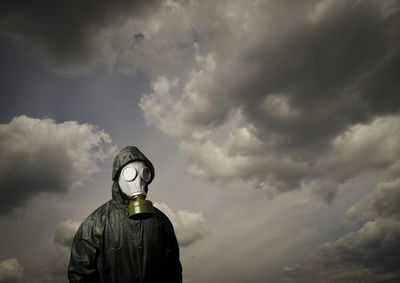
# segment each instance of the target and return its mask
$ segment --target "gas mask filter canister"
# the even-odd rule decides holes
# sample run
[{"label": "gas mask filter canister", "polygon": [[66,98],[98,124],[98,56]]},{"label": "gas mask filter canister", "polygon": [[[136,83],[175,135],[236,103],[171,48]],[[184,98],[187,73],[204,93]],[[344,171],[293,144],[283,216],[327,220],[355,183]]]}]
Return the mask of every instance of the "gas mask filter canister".
[{"label": "gas mask filter canister", "polygon": [[151,170],[147,166],[145,162],[141,161],[133,161],[124,166],[121,171],[119,176],[118,183],[121,190],[125,195],[129,197],[130,201],[129,208],[129,217],[136,219],[142,219],[152,217],[154,214],[154,209],[151,201],[146,200],[147,194],[147,184],[151,177]]}]

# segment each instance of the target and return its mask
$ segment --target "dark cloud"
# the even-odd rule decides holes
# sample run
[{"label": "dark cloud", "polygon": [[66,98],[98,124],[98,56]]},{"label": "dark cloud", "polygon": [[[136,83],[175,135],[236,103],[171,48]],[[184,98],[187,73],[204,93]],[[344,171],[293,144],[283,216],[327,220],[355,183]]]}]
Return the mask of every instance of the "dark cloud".
[{"label": "dark cloud", "polygon": [[[243,105],[244,112],[249,121],[257,125],[258,135],[267,138],[264,133],[275,132],[285,137],[280,146],[297,154],[304,154],[309,158],[328,146],[330,141],[350,125],[367,122],[374,116],[398,113],[400,109],[400,100],[397,94],[400,86],[398,80],[394,80],[395,69],[400,59],[400,35],[394,31],[399,29],[398,13],[388,16],[384,16],[379,6],[367,0],[357,3],[350,1],[338,3],[338,8],[331,7],[317,20],[311,21],[306,17],[302,23],[287,21],[289,15],[285,13],[279,23],[290,31],[275,36],[272,42],[264,41],[250,50],[244,60],[245,65],[256,66],[250,80],[240,81],[240,85],[230,89],[230,95],[238,99],[239,105]],[[261,101],[273,94],[282,94],[290,106],[300,114],[295,119],[288,119],[278,116],[262,107]]]},{"label": "dark cloud", "polygon": [[349,225],[357,223],[361,221],[379,218],[388,218],[398,220],[400,220],[400,179],[395,179],[395,180],[388,182],[378,184],[374,190],[367,194],[359,201],[347,210],[341,219],[342,223]]},{"label": "dark cloud", "polygon": [[[178,139],[192,173],[210,180],[230,181],[234,179],[251,180],[258,186],[271,191],[282,192],[308,187],[317,192],[327,201],[333,201],[339,186],[358,176],[367,172],[378,175],[395,166],[397,159],[387,158],[384,149],[387,137],[398,137],[397,122],[389,122],[397,117],[400,109],[399,86],[396,69],[400,62],[399,7],[398,2],[383,3],[378,1],[326,1],[290,2],[268,1],[246,6],[233,5],[209,14],[207,19],[192,18],[192,25],[205,39],[199,46],[197,65],[187,80],[181,81],[160,77],[153,82],[153,92],[143,96],[140,105],[146,119],[167,134]],[[386,137],[378,139],[365,133],[369,131],[380,133],[387,128]],[[224,127],[228,129],[223,142],[217,138],[215,132]],[[216,20],[222,17],[216,30],[214,25],[208,26],[206,21]],[[359,149],[367,147],[373,150],[368,153]],[[364,143],[358,138],[362,136],[369,140]],[[395,130],[391,130],[383,124],[395,126]],[[397,156],[398,150],[391,148],[393,154]],[[349,152],[350,147],[358,154]]]},{"label": "dark cloud", "polygon": [[91,176],[94,172],[98,171],[97,161],[103,160],[111,155],[114,149],[111,144],[111,140],[107,133],[96,129],[93,125],[85,124],[79,124],[73,121],[58,124],[52,119],[35,119],[24,116],[14,117],[10,123],[0,125],[0,162],[1,166],[0,175],[0,214],[8,214],[15,208],[23,207],[28,200],[41,193],[60,193],[65,192],[70,188],[81,184]]},{"label": "dark cloud", "polygon": [[[351,125],[369,122],[374,116],[398,113],[400,109],[400,99],[397,94],[400,87],[395,71],[400,59],[400,36],[397,31],[400,27],[398,12],[389,15],[384,13],[380,4],[372,1],[317,1],[315,5],[301,4],[302,8],[292,2],[288,4],[266,3],[257,8],[266,12],[266,20],[255,17],[253,25],[259,39],[253,44],[235,42],[238,49],[235,53],[217,48],[214,55],[216,67],[212,76],[214,81],[210,86],[200,90],[204,99],[210,104],[210,109],[197,108],[189,118],[190,123],[210,126],[223,123],[233,108],[240,108],[248,121],[256,126],[256,134],[263,140],[270,138],[271,131],[281,137],[279,147],[296,155],[312,158],[328,147],[331,140]],[[296,112],[295,119],[266,107],[269,104],[276,107],[273,99],[268,99],[275,96],[283,97],[281,102],[288,105],[288,112]],[[316,6],[323,3],[327,7],[316,16]],[[260,29],[265,24],[265,30]]]},{"label": "dark cloud", "polygon": [[[118,25],[129,17],[142,18],[154,12],[159,6],[159,0],[143,1],[139,0],[131,1],[127,0],[109,1],[52,1],[44,0],[39,2],[21,1],[3,1],[0,5],[0,33],[9,37],[25,49],[41,55],[47,58],[51,66],[62,71],[85,69],[91,66],[95,58],[98,47],[94,40],[103,30],[111,25]],[[132,37],[133,34],[127,36]]]},{"label": "dark cloud", "polygon": [[288,281],[305,282],[317,281],[323,282],[397,282],[400,278],[400,268],[397,264],[400,260],[400,227],[398,203],[400,195],[400,180],[396,179],[390,182],[378,184],[372,191],[368,193],[348,210],[343,217],[344,223],[356,224],[361,221],[370,220],[364,224],[360,230],[349,233],[332,243],[324,244],[316,255],[304,259],[294,267],[286,267],[283,271],[283,278]]},{"label": "dark cloud", "polygon": [[358,231],[346,235],[335,242],[326,244],[322,246],[319,253],[313,257],[308,258],[293,267],[286,267],[283,271],[283,277],[290,282],[362,282],[397,282],[400,278],[400,269],[397,264],[400,259],[400,221],[380,220],[368,222]]}]

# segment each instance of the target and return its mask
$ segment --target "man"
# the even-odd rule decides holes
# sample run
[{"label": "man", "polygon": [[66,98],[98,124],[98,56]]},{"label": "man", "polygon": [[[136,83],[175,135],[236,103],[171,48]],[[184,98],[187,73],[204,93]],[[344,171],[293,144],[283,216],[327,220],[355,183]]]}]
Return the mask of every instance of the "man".
[{"label": "man", "polygon": [[68,273],[69,282],[107,282],[133,283],[137,282],[146,283],[160,282],[182,283],[182,270],[179,258],[179,248],[172,225],[167,216],[157,209],[152,207],[151,201],[145,200],[148,187],[154,177],[154,168],[151,162],[134,146],[127,146],[116,156],[113,166],[112,178],[113,182],[112,191],[112,199],[97,209],[85,219],[79,228],[73,240]]}]

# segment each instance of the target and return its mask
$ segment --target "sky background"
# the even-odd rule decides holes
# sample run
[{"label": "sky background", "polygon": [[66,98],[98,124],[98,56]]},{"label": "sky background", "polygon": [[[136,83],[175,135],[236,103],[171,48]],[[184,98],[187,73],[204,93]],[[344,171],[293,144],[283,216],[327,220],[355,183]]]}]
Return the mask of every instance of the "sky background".
[{"label": "sky background", "polygon": [[0,9],[0,282],[67,282],[66,271],[72,237],[84,218],[111,197],[111,174],[113,157],[126,145],[135,145],[154,163],[156,175],[147,198],[168,215],[174,225],[180,247],[185,283],[210,282],[391,282],[400,281],[400,80],[400,0],[247,1],[130,1],[126,0],[44,1],[37,2],[1,1]]}]

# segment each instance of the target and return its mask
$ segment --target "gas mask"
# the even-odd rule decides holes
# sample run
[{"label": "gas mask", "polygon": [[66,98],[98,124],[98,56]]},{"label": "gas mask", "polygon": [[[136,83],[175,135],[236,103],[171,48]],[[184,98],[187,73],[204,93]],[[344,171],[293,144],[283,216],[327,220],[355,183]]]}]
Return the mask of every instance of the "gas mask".
[{"label": "gas mask", "polygon": [[129,211],[129,216],[134,219],[140,219],[152,217],[154,213],[152,202],[146,199],[147,193],[147,184],[151,178],[151,170],[147,166],[145,162],[141,161],[133,161],[124,166],[121,171],[119,176],[118,183],[121,190],[130,200]]}]

